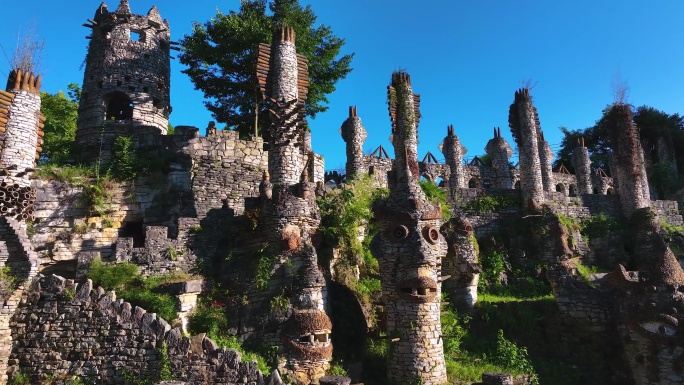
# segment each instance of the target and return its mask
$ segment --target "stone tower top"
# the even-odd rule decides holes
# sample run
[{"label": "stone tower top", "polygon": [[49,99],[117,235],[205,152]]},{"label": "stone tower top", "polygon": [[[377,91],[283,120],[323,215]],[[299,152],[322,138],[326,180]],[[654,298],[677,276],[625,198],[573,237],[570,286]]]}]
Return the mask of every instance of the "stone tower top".
[{"label": "stone tower top", "polygon": [[[84,25],[92,30],[88,47],[76,137],[76,143],[88,153],[89,146],[99,150],[102,137],[104,152],[108,149],[116,136],[135,134],[142,127],[147,127],[150,132],[166,134],[170,111],[170,56],[171,42],[168,22],[163,19],[155,6],[145,15],[132,14],[128,1],[122,0],[115,11],[111,12],[104,2],[97,8],[94,18]],[[123,132],[127,126],[130,132]]]}]

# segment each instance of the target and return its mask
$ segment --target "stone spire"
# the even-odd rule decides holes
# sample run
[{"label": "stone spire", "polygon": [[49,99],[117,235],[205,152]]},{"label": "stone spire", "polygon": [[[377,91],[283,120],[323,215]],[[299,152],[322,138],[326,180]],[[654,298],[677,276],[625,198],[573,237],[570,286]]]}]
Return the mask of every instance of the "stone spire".
[{"label": "stone spire", "polygon": [[439,205],[428,200],[418,184],[417,133],[418,102],[411,89],[410,76],[405,72],[394,72],[389,90],[389,108],[392,121],[392,137],[396,158],[390,177],[390,196],[374,206],[373,210],[380,227],[379,234],[372,240],[371,249],[378,258],[382,285],[382,299],[386,310],[388,335],[399,336],[390,350],[388,375],[394,384],[407,385],[419,382],[423,384],[442,384],[447,382],[441,334],[440,311],[441,286],[439,280],[442,259],[446,253],[446,242],[439,231],[441,223],[441,209]]},{"label": "stone spire", "polygon": [[131,15],[131,10],[129,4],[127,0],[121,0],[121,1],[116,11],[117,14],[122,15]]},{"label": "stone spire", "polygon": [[584,145],[584,138],[579,138],[577,145],[574,149],[571,160],[574,168],[577,181],[578,190],[578,194],[592,194],[593,187],[591,177],[591,162],[588,150]]},{"label": "stone spire", "polygon": [[492,161],[492,165],[496,173],[495,187],[503,189],[512,189],[512,179],[513,181],[509,160],[513,152],[511,147],[507,141],[501,135],[500,127],[494,128],[494,137],[489,140],[485,148],[485,151]]},{"label": "stone spire", "polygon": [[538,148],[540,160],[540,164],[542,177],[543,188],[545,192],[550,192],[555,191],[555,187],[553,183],[552,168],[552,162],[554,155],[548,142],[545,140],[543,132],[540,129],[539,133],[540,133],[538,140]]},{"label": "stone spire", "polygon": [[448,183],[450,189],[461,188],[467,187],[464,176],[463,164],[462,163],[463,156],[467,153],[467,149],[461,144],[459,138],[454,133],[454,128],[452,124],[447,127],[447,135],[440,146],[440,149],[444,155],[446,163],[450,169],[450,175]]},{"label": "stone spire", "polygon": [[623,212],[627,217],[631,216],[635,209],[650,207],[650,197],[643,153],[637,127],[633,122],[631,109],[629,105],[623,104],[615,104],[609,109],[607,126],[612,150],[611,158],[619,188],[618,192],[622,204]]},{"label": "stone spire", "polygon": [[343,139],[346,143],[347,164],[346,165],[346,178],[348,182],[364,175],[363,164],[363,144],[367,137],[367,133],[361,122],[361,120],[358,116],[356,106],[349,106],[349,118],[344,122],[340,130]]},{"label": "stone spire", "polygon": [[543,202],[544,198],[543,178],[541,170],[538,141],[540,134],[538,114],[533,104],[528,88],[523,88],[515,92],[514,103],[510,105],[509,114],[509,126],[519,149],[521,187],[523,196],[523,204],[526,210],[532,210]]}]

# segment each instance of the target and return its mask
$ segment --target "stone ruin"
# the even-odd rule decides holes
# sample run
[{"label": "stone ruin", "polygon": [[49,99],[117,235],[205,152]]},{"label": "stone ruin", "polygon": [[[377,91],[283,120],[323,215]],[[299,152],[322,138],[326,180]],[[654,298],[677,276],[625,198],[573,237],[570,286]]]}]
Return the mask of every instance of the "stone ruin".
[{"label": "stone ruin", "polygon": [[[330,277],[325,276],[318,250],[320,215],[316,197],[325,194],[324,159],[312,151],[310,134],[302,112],[308,92],[308,62],[296,50],[294,30],[278,27],[271,43],[259,45],[257,77],[264,104],[270,112],[269,143],[260,138],[241,140],[236,132],[220,130],[211,121],[203,138],[196,127],[177,126],[174,135],[167,135],[170,75],[169,53],[177,43],[170,40],[169,25],[154,6],[146,15],[133,14],[126,0],[111,12],[104,2],[85,26],[91,30],[75,141],[86,162],[109,162],[116,137],[131,136],[135,147],[167,159],[161,180],[145,177],[111,189],[110,208],[104,215],[91,215],[80,200],[83,187],[32,178],[42,143],[44,117],[40,113],[40,76],[13,70],[0,97],[0,262],[13,279],[0,278],[3,305],[0,311],[0,384],[19,371],[30,373],[34,382],[57,375],[76,375],[89,381],[120,382],[124,371],[143,376],[155,374],[161,365],[160,346],[167,345],[172,374],[179,384],[282,384],[284,380],[304,384],[349,384],[351,379],[326,376],[333,353],[334,314],[330,314]],[[387,90],[395,160],[380,146],[370,156],[362,153],[367,134],[355,106],[339,131],[347,145],[346,181],[370,175],[376,186],[389,188],[390,196],[372,208],[381,229],[370,245],[380,264],[382,321],[390,344],[388,377],[396,384],[439,384],[447,382],[440,317],[443,291],[458,308],[469,309],[477,302],[480,269],[476,241],[497,232],[511,218],[542,218],[549,231],[530,234],[539,245],[541,258],[552,266],[547,274],[557,299],[561,334],[574,344],[587,342],[572,335],[578,325],[607,346],[596,348],[620,375],[605,375],[606,367],[597,361],[590,374],[605,383],[682,383],[683,356],[680,338],[682,270],[661,234],[661,222],[683,225],[677,201],[650,201],[643,149],[628,106],[616,105],[611,109],[612,176],[592,167],[588,151],[581,139],[572,155],[574,176],[563,167],[551,170],[552,151],[544,136],[528,89],[517,90],[509,110],[509,125],[521,157],[518,166],[510,163],[512,148],[497,128],[485,147],[491,166],[476,157],[464,164],[465,149],[451,124],[440,147],[446,162],[440,163],[430,152],[419,162],[417,138],[421,98],[413,93],[409,74],[396,71]],[[93,286],[84,276],[94,257],[109,263],[134,261],[145,275],[210,269],[241,289],[243,303],[226,305],[235,321],[230,331],[242,340],[256,339],[276,348],[278,370],[268,375],[203,335],[186,336],[187,318],[210,283],[192,279],[170,288],[181,306],[174,324]],[[620,219],[631,218],[633,264],[619,267],[591,288],[577,278],[572,257],[612,258],[611,239],[591,245],[561,225],[558,215],[581,219],[597,213]],[[235,250],[246,255],[256,249],[274,261],[267,280],[258,285],[239,265],[250,261],[222,262],[225,238],[219,236],[258,212],[260,230]],[[447,190],[455,216],[447,222],[442,220],[442,207],[427,198],[418,184],[422,178]],[[520,198],[523,204],[487,213],[474,211],[467,205],[481,197]],[[512,376],[491,373],[483,376],[483,383],[513,383]],[[278,297],[287,305],[275,310],[269,304]],[[623,356],[608,350],[619,345]]]}]

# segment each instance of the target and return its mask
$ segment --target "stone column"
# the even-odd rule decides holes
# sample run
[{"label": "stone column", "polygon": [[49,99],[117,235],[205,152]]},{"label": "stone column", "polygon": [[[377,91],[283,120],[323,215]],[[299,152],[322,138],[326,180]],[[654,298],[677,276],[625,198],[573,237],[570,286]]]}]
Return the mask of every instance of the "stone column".
[{"label": "stone column", "polygon": [[553,182],[552,169],[552,162],[554,155],[553,151],[551,149],[549,144],[544,138],[543,132],[540,131],[540,135],[538,145],[538,149],[540,158],[540,162],[542,177],[543,188],[545,192],[550,192],[555,191],[555,187]]},{"label": "stone column", "polygon": [[496,172],[496,176],[495,187],[503,189],[513,189],[513,179],[509,162],[509,160],[513,152],[511,147],[505,139],[501,135],[500,128],[494,128],[494,138],[489,141],[485,147],[485,151],[492,161],[492,165]]},{"label": "stone column", "polygon": [[26,220],[32,218],[33,204],[35,200],[35,192],[31,186],[31,177],[36,165],[36,160],[39,156],[44,117],[40,113],[41,100],[40,95],[40,86],[41,78],[31,73],[14,70],[9,75],[7,91],[0,91],[0,132],[4,139],[0,152],[0,167],[5,171],[0,178],[0,200],[4,201],[0,209],[0,215],[14,217],[19,220]]},{"label": "stone column", "polygon": [[364,175],[363,152],[363,144],[367,137],[367,133],[363,126],[359,117],[355,106],[349,106],[349,117],[342,125],[340,132],[346,144],[347,163],[346,164],[346,180],[349,181],[356,179]]},{"label": "stone column", "polygon": [[544,197],[543,180],[540,161],[538,139],[540,128],[537,112],[527,88],[523,88],[515,92],[514,103],[510,106],[509,115],[509,126],[518,146],[520,162],[520,177],[523,200],[524,207],[528,210],[533,208],[543,203]]},{"label": "stone column", "polygon": [[276,100],[280,105],[279,118],[276,124],[272,125],[271,132],[272,143],[269,152],[269,170],[272,183],[288,186],[298,183],[303,169],[301,152],[295,145],[299,136],[298,129],[298,119],[297,104],[299,96],[297,83],[298,75],[298,67],[295,43],[295,33],[292,28],[286,27],[279,30],[274,36],[271,52],[272,57],[271,70],[272,81],[270,97]]},{"label": "stone column", "polygon": [[584,145],[584,138],[581,138],[578,142],[578,146],[574,149],[571,160],[575,171],[575,175],[577,180],[578,192],[579,195],[586,194],[593,194],[593,187],[591,179],[591,162],[588,150]]},{"label": "stone column", "polygon": [[624,213],[627,217],[631,216],[635,209],[650,207],[650,199],[647,176],[645,170],[643,153],[637,127],[633,122],[631,109],[629,105],[623,104],[613,104],[608,113],[608,130],[612,151],[612,166],[616,172],[617,180],[619,184],[618,192]]},{"label": "stone column", "polygon": [[448,133],[441,145],[440,151],[441,150],[445,157],[446,163],[450,169],[450,175],[448,183],[449,188],[452,190],[456,188],[465,188],[467,185],[464,177],[464,173],[462,161],[463,157],[467,152],[467,150],[460,142],[459,138],[454,133],[454,128],[452,124],[448,128]]},{"label": "stone column", "polygon": [[374,206],[374,215],[379,222],[380,230],[370,246],[378,258],[382,285],[382,300],[385,305],[387,320],[387,332],[392,344],[389,355],[388,375],[393,384],[408,385],[417,383],[428,384],[443,384],[447,381],[441,334],[440,307],[441,286],[439,278],[441,261],[446,252],[446,243],[439,231],[441,224],[441,207],[427,199],[419,185],[418,162],[416,151],[417,139],[417,119],[419,115],[417,99],[411,90],[410,76],[404,72],[394,72],[389,90],[390,114],[393,125],[392,141],[394,145],[396,157],[392,174],[389,197]]},{"label": "stone column", "polygon": [[449,247],[447,255],[442,264],[442,276],[449,278],[444,281],[442,285],[445,292],[457,307],[467,309],[471,309],[477,301],[477,285],[479,281],[479,273],[481,273],[481,267],[478,263],[477,247],[472,226],[465,216],[460,216],[452,219],[450,223],[454,225],[447,230],[446,236]]}]

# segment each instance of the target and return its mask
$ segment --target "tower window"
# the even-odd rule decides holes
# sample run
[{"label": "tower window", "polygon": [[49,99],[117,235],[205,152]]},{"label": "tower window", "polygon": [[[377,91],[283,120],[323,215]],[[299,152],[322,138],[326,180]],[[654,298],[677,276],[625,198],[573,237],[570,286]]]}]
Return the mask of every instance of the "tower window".
[{"label": "tower window", "polygon": [[154,97],[153,100],[153,106],[157,108],[163,108],[163,104],[161,99],[156,97]]},{"label": "tower window", "polygon": [[133,41],[137,41],[141,42],[144,41],[144,35],[139,31],[135,31],[131,30],[130,33],[130,40]]},{"label": "tower window", "polygon": [[115,92],[108,95],[106,99],[107,101],[106,120],[113,120],[117,121],[124,120],[128,120],[132,119],[133,115],[133,105],[131,99],[125,94],[121,92]]}]

